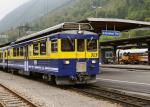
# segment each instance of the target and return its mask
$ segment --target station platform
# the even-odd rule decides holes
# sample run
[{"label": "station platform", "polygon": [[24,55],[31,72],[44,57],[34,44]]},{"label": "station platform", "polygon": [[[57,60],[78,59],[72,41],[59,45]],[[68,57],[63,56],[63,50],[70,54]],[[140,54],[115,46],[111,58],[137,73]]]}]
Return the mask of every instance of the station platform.
[{"label": "station platform", "polygon": [[98,76],[97,74],[97,83],[96,81],[95,85],[103,87],[111,88],[115,89],[128,91],[132,92],[141,93],[148,95],[150,98],[150,81],[149,76],[150,78],[150,72],[149,72],[150,70],[140,70],[138,73],[136,70],[131,71],[130,69],[126,69],[110,68],[101,68],[101,72]]},{"label": "station platform", "polygon": [[150,71],[150,66],[148,65],[123,65],[109,64],[104,64],[100,65],[100,67],[105,68],[111,68],[124,69],[132,69],[141,70],[145,70]]}]

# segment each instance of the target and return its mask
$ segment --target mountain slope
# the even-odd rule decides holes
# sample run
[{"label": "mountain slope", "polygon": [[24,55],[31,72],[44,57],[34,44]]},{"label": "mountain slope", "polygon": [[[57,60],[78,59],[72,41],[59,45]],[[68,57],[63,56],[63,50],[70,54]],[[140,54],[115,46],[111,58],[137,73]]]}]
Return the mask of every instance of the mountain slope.
[{"label": "mountain slope", "polygon": [[29,2],[19,7],[13,11],[5,17],[0,22],[0,31],[4,31],[9,29],[13,27],[15,27],[23,23],[29,22],[37,18],[42,16],[55,9],[62,6],[63,5],[69,2],[71,0],[30,0]]},{"label": "mountain slope", "polygon": [[[150,21],[150,0],[75,0],[71,0],[74,1],[61,7],[53,10],[54,11],[51,11],[45,16],[38,18],[30,23],[27,24],[30,28],[31,31],[38,31],[49,27],[63,22],[76,22],[85,19],[89,17],[95,17],[95,9],[92,8],[92,5],[100,7],[103,7],[99,9],[97,9],[97,17],[119,18],[125,19],[129,19],[146,21]],[[11,29],[3,33],[9,36],[8,41],[12,41],[19,37],[18,28],[13,28],[15,29]],[[143,36],[150,35],[150,31],[146,31],[142,30],[144,31],[130,31],[131,38],[132,37]],[[123,33],[122,36],[116,37],[115,39],[129,38],[129,33],[127,32],[128,33]],[[21,31],[21,37],[27,35],[26,32],[27,30],[24,29],[24,31]],[[114,37],[112,38],[109,37],[108,39],[114,39]],[[94,2],[92,3],[91,1],[92,1]],[[4,42],[4,40],[1,41]]]}]

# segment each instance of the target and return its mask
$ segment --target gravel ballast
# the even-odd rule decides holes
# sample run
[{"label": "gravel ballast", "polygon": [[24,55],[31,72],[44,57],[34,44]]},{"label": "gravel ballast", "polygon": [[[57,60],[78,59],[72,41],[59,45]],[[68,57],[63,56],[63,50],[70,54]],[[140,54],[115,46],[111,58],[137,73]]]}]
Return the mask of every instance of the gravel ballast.
[{"label": "gravel ballast", "polygon": [[21,94],[31,100],[38,104],[40,104],[41,107],[122,107],[121,105],[107,101],[100,100],[79,94],[80,93],[69,91],[70,90],[65,90],[52,86],[46,83],[41,82],[29,79],[20,76],[14,75],[0,71],[0,83],[5,85]]}]

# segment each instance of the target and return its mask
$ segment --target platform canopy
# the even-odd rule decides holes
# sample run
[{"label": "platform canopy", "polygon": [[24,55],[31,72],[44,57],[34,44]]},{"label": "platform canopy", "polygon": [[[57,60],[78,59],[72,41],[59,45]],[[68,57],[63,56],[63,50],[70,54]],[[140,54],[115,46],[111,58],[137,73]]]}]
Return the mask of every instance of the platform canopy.
[{"label": "platform canopy", "polygon": [[139,43],[145,44],[143,43],[147,44],[145,43],[150,43],[150,36],[144,36],[146,37],[142,37],[130,38],[118,40],[114,40],[106,41],[101,42],[101,46],[119,46],[123,45],[136,44],[141,44]]},{"label": "platform canopy", "polygon": [[102,30],[112,30],[123,31],[127,31],[133,29],[141,28],[146,27],[150,27],[150,22],[139,21],[131,20],[122,19],[106,18],[88,18],[79,22],[80,23],[90,23],[92,27],[93,27],[95,32],[100,33],[101,33]]}]

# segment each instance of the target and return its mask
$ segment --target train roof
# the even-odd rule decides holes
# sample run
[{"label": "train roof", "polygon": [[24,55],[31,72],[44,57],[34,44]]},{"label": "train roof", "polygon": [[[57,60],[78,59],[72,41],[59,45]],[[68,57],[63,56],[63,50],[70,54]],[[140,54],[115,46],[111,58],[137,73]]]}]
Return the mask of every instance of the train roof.
[{"label": "train roof", "polygon": [[127,52],[132,53],[145,53],[149,50],[147,49],[127,49],[125,50],[120,50],[120,53],[129,53]]},{"label": "train roof", "polygon": [[0,45],[0,49],[5,48],[3,47],[7,47],[12,43],[10,42],[5,44]]},{"label": "train roof", "polygon": [[52,33],[56,33],[61,31],[72,30],[88,30],[86,31],[91,30],[93,30],[92,26],[88,23],[80,23],[68,22],[64,22],[66,23],[62,23],[52,27],[50,27],[46,29],[32,34],[18,39],[14,42],[17,43],[27,40],[33,39],[43,35],[46,35]]}]

